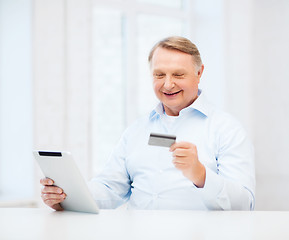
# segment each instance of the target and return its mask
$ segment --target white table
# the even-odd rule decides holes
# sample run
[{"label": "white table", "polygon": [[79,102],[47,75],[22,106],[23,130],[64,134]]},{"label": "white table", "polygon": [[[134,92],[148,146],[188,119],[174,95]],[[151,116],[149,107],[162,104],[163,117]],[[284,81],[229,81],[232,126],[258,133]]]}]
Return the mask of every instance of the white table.
[{"label": "white table", "polygon": [[244,240],[251,239],[268,239],[272,240],[289,239],[289,212],[240,212],[236,211],[225,212],[215,211],[211,212],[199,211],[142,211],[138,210],[134,211],[119,209],[121,210],[101,210],[99,215],[70,212],[55,212],[49,209],[19,208],[0,208],[0,240],[16,239],[19,240],[25,239],[29,240],[62,239],[70,239],[85,240],[92,239],[96,240],[111,239],[117,240],[122,239],[130,240],[173,239],[179,240],[212,239],[216,240],[221,239],[228,239],[233,240],[240,239]]}]

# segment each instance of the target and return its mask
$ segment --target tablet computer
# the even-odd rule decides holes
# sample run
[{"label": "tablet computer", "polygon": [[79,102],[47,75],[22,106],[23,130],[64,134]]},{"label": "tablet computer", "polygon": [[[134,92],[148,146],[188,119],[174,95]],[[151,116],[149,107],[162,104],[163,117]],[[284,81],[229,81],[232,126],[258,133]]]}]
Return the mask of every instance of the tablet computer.
[{"label": "tablet computer", "polygon": [[69,152],[38,151],[33,151],[34,156],[40,167],[45,177],[50,178],[54,181],[54,185],[62,188],[66,195],[66,199],[60,204],[65,210],[81,212],[94,213],[98,213],[99,209],[91,194],[88,189],[88,187],[77,166]]}]

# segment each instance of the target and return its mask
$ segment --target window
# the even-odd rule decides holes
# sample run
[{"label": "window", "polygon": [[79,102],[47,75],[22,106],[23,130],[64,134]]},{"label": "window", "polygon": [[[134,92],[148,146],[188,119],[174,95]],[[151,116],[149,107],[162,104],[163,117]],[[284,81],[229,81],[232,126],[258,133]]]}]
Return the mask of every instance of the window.
[{"label": "window", "polygon": [[32,124],[32,87],[31,54],[31,1],[0,1],[0,190],[1,200],[15,200],[21,198],[32,198],[34,191],[34,164],[32,156],[33,135]]},{"label": "window", "polygon": [[93,159],[100,159],[95,167],[98,169],[101,168],[111,150],[111,146],[116,144],[117,138],[122,132],[125,126],[125,88],[123,64],[124,59],[123,48],[123,34],[122,32],[123,18],[121,11],[107,8],[93,8],[93,53],[92,76],[93,97],[92,101],[93,111],[92,120],[93,124],[92,128],[93,144],[92,149]]},{"label": "window", "polygon": [[167,7],[171,7],[175,9],[180,9],[182,7],[183,1],[181,0],[156,0],[158,1],[152,0],[138,0],[138,2],[147,3],[163,6]]},{"label": "window", "polygon": [[191,1],[177,0],[102,0],[104,1],[93,1],[92,27],[93,67],[93,92],[92,96],[93,100],[92,127],[92,148],[93,170],[95,173],[102,168],[120,137],[125,128],[134,120],[138,117],[146,113],[150,112],[157,102],[152,89],[152,81],[149,72],[149,68],[147,58],[150,50],[155,43],[162,38],[174,35],[188,36],[191,22],[190,19],[190,11],[184,9],[190,9]]},{"label": "window", "polygon": [[[199,48],[206,66],[206,84],[211,86],[213,94],[209,94],[215,102],[220,98],[224,84],[223,66],[224,38],[222,11],[223,7],[220,1],[162,0],[94,0],[72,1],[34,1],[0,0],[0,189],[4,195],[9,191],[22,196],[32,194],[34,188],[39,186],[40,169],[36,167],[34,176],[34,160],[31,153],[33,146],[37,149],[66,150],[71,151],[85,178],[88,179],[102,168],[125,128],[138,117],[149,112],[157,102],[153,92],[147,59],[150,49],[155,42],[170,35],[182,35],[193,40]],[[19,193],[19,181],[23,182]],[[40,192],[36,190],[37,198]],[[33,56],[33,68],[31,61]]]}]

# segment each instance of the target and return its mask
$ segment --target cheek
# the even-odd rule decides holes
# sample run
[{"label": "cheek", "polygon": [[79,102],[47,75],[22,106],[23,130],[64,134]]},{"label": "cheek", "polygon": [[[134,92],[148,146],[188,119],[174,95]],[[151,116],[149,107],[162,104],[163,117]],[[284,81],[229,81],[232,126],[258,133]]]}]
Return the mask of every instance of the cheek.
[{"label": "cheek", "polygon": [[196,95],[197,97],[198,89],[198,84],[194,84],[190,86],[186,86],[186,90],[184,91],[186,94],[186,96],[190,98],[191,97],[195,98]]},{"label": "cheek", "polygon": [[153,88],[155,93],[158,93],[161,87],[162,86],[160,81],[153,81]]},{"label": "cheek", "polygon": [[195,92],[198,88],[198,81],[197,79],[193,79],[193,80],[186,82],[183,84],[182,88],[185,89],[189,92]]}]

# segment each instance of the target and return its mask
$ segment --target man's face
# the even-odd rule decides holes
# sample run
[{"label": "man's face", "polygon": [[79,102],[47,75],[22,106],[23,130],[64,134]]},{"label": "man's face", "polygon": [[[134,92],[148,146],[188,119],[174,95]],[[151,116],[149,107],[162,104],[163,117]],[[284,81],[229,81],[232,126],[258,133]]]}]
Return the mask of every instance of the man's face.
[{"label": "man's face", "polygon": [[175,50],[170,50],[159,47],[155,51],[152,58],[151,63],[151,70],[153,77],[153,85],[154,91],[157,97],[163,104],[167,115],[178,116],[180,111],[184,108],[192,104],[197,97],[198,90],[198,86],[203,70],[203,65],[199,72],[196,71],[193,61],[193,57],[191,55]]}]

